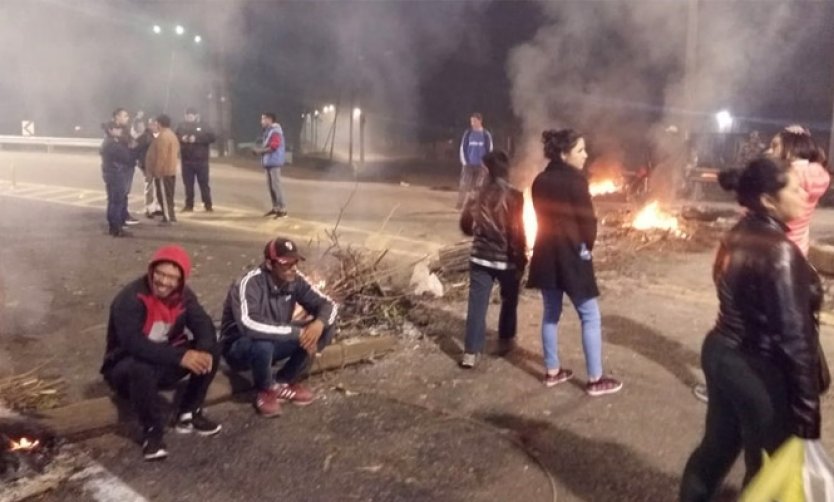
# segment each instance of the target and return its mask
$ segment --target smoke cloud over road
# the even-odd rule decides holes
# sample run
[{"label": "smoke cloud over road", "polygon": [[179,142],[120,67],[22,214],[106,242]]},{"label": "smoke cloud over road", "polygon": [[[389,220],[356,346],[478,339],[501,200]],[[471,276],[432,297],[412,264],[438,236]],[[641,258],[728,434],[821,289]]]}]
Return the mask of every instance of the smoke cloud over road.
[{"label": "smoke cloud over road", "polygon": [[[687,11],[687,2],[634,1],[541,2],[541,10],[546,21],[529,42],[515,48],[510,54],[507,67],[512,81],[512,100],[514,111],[522,120],[524,131],[523,156],[527,165],[542,165],[539,139],[541,130],[560,127],[577,128],[595,137],[598,145],[613,142],[629,142],[656,135],[670,124],[679,125],[690,119],[695,131],[713,128],[712,117],[716,110],[727,107],[743,116],[769,102],[783,103],[785,90],[773,85],[784,78],[785,63],[795,56],[798,49],[812,47],[822,28],[821,4],[803,4],[804,9],[797,9],[794,2],[698,2],[696,11]],[[696,13],[695,29],[690,34],[696,57],[695,71],[686,76],[687,32],[690,12]],[[685,81],[688,77],[692,91],[692,101],[685,100]],[[748,117],[753,124],[768,122],[767,117]],[[794,80],[792,84],[801,87],[803,82]]]}]

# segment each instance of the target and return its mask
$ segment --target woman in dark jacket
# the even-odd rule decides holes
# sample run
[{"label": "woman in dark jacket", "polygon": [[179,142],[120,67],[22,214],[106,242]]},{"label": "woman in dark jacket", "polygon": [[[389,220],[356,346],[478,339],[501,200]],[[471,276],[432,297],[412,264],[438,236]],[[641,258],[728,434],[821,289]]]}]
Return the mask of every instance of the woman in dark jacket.
[{"label": "woman in dark jacket", "polygon": [[791,434],[808,440],[820,437],[820,393],[827,385],[827,367],[822,364],[816,319],[822,300],[820,280],[798,247],[786,237],[787,223],[803,213],[805,202],[797,175],[784,161],[762,158],[753,161],[742,170],[721,173],[719,180],[722,187],[736,192],[738,201],[748,212],[725,237],[716,256],[713,275],[719,299],[719,312],[715,326],[704,340],[702,351],[702,365],[707,385],[708,405],[704,438],[685,466],[680,501],[710,501],[740,452],[744,449],[746,468],[745,485],[762,465],[762,451],[772,452]]},{"label": "woman in dark jacket", "polygon": [[597,300],[599,294],[593,269],[592,254],[597,232],[597,223],[587,181],[582,172],[587,157],[584,138],[572,130],[549,131],[543,132],[544,154],[551,161],[544,171],[537,176],[532,187],[532,196],[538,227],[529,274],[528,287],[541,289],[544,306],[542,337],[546,370],[545,385],[553,386],[571,379],[574,372],[559,365],[557,335],[563,296],[567,294],[579,314],[582,326],[582,339],[588,375],[586,391],[591,397],[619,392],[623,383],[603,375],[602,360],[601,317]]},{"label": "woman in dark jacket", "polygon": [[521,278],[527,261],[523,217],[523,194],[508,183],[509,159],[504,151],[495,151],[484,155],[483,162],[489,174],[488,180],[474,197],[469,199],[461,215],[460,226],[464,234],[474,237],[470,257],[470,283],[464,354],[460,364],[465,368],[472,368],[485,343],[486,316],[493,284],[497,281],[500,285],[501,307],[498,326],[499,336],[499,351],[505,353],[511,349],[515,339],[517,323],[517,308]]}]

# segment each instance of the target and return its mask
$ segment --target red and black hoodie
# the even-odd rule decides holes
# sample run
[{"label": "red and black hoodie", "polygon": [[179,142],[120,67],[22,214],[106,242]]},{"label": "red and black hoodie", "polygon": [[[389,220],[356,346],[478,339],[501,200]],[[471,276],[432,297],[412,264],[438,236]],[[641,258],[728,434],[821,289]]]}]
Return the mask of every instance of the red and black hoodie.
[{"label": "red and black hoodie", "polygon": [[[130,283],[119,292],[110,306],[106,350],[101,372],[106,373],[121,360],[127,356],[161,366],[177,366],[187,349],[212,351],[217,343],[216,330],[210,317],[199,303],[195,295],[185,284],[191,270],[190,258],[183,248],[171,245],[160,248],[151,259],[147,274]],[[153,295],[151,287],[153,269],[159,262],[170,262],[180,268],[183,279],[178,289],[165,299],[160,299]]]}]

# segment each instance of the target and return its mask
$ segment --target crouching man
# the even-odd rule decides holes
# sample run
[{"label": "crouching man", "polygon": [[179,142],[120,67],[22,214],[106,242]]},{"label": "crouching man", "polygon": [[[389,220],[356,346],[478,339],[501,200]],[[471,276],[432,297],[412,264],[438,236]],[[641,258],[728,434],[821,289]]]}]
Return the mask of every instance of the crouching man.
[{"label": "crouching man", "polygon": [[195,433],[206,436],[218,433],[222,427],[207,418],[201,408],[209,386],[217,370],[220,352],[213,323],[195,295],[185,284],[191,269],[190,260],[185,250],[178,246],[164,246],[152,256],[147,273],[129,284],[119,292],[111,304],[107,335],[106,352],[101,372],[109,385],[120,395],[129,399],[140,421],[143,431],[143,455],[146,460],[164,459],[168,454],[163,438],[165,415],[162,410],[159,389],[172,387],[185,376],[190,377],[179,407],[175,428],[178,433]]},{"label": "crouching man", "polygon": [[[337,307],[334,301],[314,287],[297,269],[298,262],[304,259],[293,242],[283,237],[268,242],[264,250],[264,261],[259,267],[249,271],[232,285],[227,295],[222,316],[221,339],[225,359],[231,368],[237,371],[251,369],[255,386],[258,391],[254,405],[257,411],[266,418],[281,415],[281,404],[287,402],[303,406],[314,402],[313,392],[297,383],[305,374],[312,360],[332,339],[334,333]],[[302,307],[311,319],[299,322],[293,321],[296,305]],[[273,378],[271,373],[273,364],[283,359],[288,360]]]}]

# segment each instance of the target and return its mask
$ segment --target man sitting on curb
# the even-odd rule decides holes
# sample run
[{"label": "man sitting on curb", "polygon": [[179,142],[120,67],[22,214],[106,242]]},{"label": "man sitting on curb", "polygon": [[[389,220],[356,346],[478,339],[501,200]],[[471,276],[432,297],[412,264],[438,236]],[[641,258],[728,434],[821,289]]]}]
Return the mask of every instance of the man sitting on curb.
[{"label": "man sitting on curb", "polygon": [[[281,415],[281,404],[288,401],[298,405],[309,405],[314,399],[313,392],[296,382],[303,376],[314,356],[330,342],[334,334],[337,311],[336,303],[313,286],[296,268],[299,261],[304,260],[295,243],[284,237],[268,242],[264,250],[264,262],[259,267],[249,271],[232,285],[227,295],[222,316],[221,335],[224,356],[230,367],[236,371],[251,369],[255,386],[258,392],[255,403],[256,410],[266,418]],[[302,326],[292,321],[296,303],[315,319]],[[282,368],[272,377],[271,368],[274,363],[285,358],[289,358]]]},{"label": "man sitting on curb", "polygon": [[143,428],[143,454],[146,461],[167,458],[167,450],[163,441],[164,415],[160,408],[159,388],[171,387],[187,375],[189,380],[179,408],[175,430],[179,433],[195,432],[204,436],[215,435],[222,427],[204,416],[201,407],[219,364],[219,347],[213,322],[185,283],[191,269],[190,260],[185,250],[178,246],[164,246],[152,256],[147,273],[129,284],[120,291],[111,304],[107,335],[106,353],[101,371],[108,384],[121,396],[129,398]]}]

